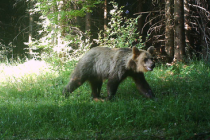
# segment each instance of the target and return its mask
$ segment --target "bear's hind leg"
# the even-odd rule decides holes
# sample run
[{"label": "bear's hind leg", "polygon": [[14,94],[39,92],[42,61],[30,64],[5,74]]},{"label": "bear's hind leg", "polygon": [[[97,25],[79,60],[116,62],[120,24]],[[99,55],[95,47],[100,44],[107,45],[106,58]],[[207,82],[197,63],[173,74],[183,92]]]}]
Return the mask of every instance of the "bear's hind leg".
[{"label": "bear's hind leg", "polygon": [[81,78],[71,78],[70,81],[66,87],[64,88],[63,93],[64,96],[67,97],[69,96],[69,93],[71,93],[75,90],[85,82],[85,80]]},{"label": "bear's hind leg", "polygon": [[91,93],[94,100],[98,100],[99,97],[100,99],[100,95],[102,84],[103,83],[102,80],[98,80],[92,79],[90,80],[89,81],[91,86],[92,92],[93,93]]}]

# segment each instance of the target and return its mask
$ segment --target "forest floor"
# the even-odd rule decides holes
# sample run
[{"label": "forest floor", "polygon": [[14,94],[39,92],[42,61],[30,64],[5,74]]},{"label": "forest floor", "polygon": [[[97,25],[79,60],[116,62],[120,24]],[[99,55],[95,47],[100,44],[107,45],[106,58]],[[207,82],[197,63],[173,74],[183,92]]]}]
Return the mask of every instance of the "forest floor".
[{"label": "forest floor", "polygon": [[[66,100],[62,94],[62,90],[69,80],[69,76],[73,69],[76,63],[72,62],[61,66],[51,65],[43,61],[29,61],[21,64],[17,63],[10,64],[0,63],[0,139],[94,139],[121,139],[125,140],[136,139],[210,139],[210,65],[202,61],[197,61],[186,64],[179,64],[171,66],[165,66],[160,64],[151,72],[145,74],[146,78],[157,98],[155,101],[146,98],[139,94],[133,81],[129,78],[124,81],[119,87],[114,101],[97,102],[93,101],[90,94],[91,90],[89,84],[86,83],[77,89]],[[106,98],[106,80],[102,88],[102,96]]]}]

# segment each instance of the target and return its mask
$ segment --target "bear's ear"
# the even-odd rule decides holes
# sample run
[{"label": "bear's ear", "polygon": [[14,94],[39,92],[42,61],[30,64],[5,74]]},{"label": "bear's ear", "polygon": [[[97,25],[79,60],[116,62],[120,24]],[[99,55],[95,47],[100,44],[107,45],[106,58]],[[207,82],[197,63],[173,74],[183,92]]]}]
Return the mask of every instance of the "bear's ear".
[{"label": "bear's ear", "polygon": [[154,55],[155,54],[155,50],[154,46],[150,46],[147,50],[151,55]]},{"label": "bear's ear", "polygon": [[138,50],[139,49],[134,46],[132,49],[133,56],[132,59],[134,60],[140,55],[140,51]]}]

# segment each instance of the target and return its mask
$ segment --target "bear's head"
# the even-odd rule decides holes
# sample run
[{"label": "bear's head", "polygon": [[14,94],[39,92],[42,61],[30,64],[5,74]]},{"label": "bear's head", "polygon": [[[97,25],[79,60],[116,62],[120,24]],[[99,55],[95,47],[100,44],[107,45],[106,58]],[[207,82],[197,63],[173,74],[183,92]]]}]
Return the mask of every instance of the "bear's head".
[{"label": "bear's head", "polygon": [[147,51],[143,50],[140,50],[135,47],[132,48],[132,57],[130,61],[129,60],[128,68],[129,68],[136,72],[143,72],[152,71],[155,66],[155,62],[154,64],[153,59],[152,55],[153,56],[155,52],[155,48],[152,46],[148,48]]}]

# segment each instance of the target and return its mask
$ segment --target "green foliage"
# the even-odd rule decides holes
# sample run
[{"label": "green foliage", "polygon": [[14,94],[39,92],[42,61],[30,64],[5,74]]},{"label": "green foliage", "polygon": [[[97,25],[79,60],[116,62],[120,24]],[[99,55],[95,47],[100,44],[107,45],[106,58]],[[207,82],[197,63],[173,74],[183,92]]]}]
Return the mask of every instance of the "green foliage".
[{"label": "green foliage", "polygon": [[[82,17],[86,15],[86,12],[93,12],[88,8],[94,7],[99,4],[102,3],[100,0],[90,0],[82,1],[84,0],[72,1],[73,0],[68,1],[56,0],[51,1],[47,0],[37,0],[35,7],[37,8],[33,10],[36,12],[41,12],[41,13],[43,16],[47,16],[50,20],[50,21],[54,23],[59,24],[58,21],[58,15],[61,15],[61,20],[65,18],[71,20],[76,17]],[[74,6],[74,5],[82,7],[83,8],[77,9],[73,8]]]},{"label": "green foliage", "polygon": [[99,33],[99,44],[111,47],[117,47],[121,48],[126,47],[131,47],[134,41],[139,42],[136,46],[136,47],[140,48],[144,47],[144,43],[142,43],[141,35],[139,38],[139,33],[137,32],[138,18],[141,16],[139,16],[136,18],[131,18],[123,17],[123,6],[119,8],[118,9],[118,4],[115,2],[109,2],[113,5],[113,9],[110,11],[111,17],[110,21],[106,30]]},{"label": "green foliage", "polygon": [[5,43],[0,42],[0,61],[4,61],[7,60],[7,56],[10,54],[13,54],[13,48],[12,43],[10,43],[7,45],[3,44]]},{"label": "green foliage", "polygon": [[[87,82],[80,87],[66,99],[62,95],[61,91],[69,79],[69,76],[77,62],[67,62],[63,67],[52,67],[48,64],[44,62],[35,62],[31,65],[28,63],[9,65],[1,64],[0,71],[0,127],[1,128],[0,135],[0,139],[207,139],[210,137],[209,132],[210,122],[209,124],[210,108],[210,84],[210,66],[203,62],[193,62],[187,65],[181,64],[170,67],[161,65],[155,68],[153,72],[146,73],[146,78],[157,97],[157,101],[153,101],[145,98],[139,94],[132,80],[128,79],[121,84],[116,95],[116,97],[113,101],[99,102],[95,102],[91,100],[90,96],[91,89]],[[103,97],[106,97],[106,81],[102,89]],[[34,65],[38,63],[42,65]]]},{"label": "green foliage", "polygon": [[34,12],[40,13],[40,24],[43,28],[39,31],[39,36],[41,36],[39,40],[33,40],[32,44],[30,44],[31,48],[35,50],[36,48],[41,49],[43,53],[40,55],[45,58],[50,57],[55,57],[55,60],[59,58],[55,56],[65,56],[67,60],[76,58],[80,56],[81,54],[89,49],[91,45],[90,36],[88,32],[83,32],[76,26],[74,22],[76,17],[84,17],[87,12],[92,12],[90,8],[102,2],[100,0],[96,0],[80,1],[82,0],[76,1],[69,1],[55,0],[51,1],[47,0],[37,0],[34,9],[30,9]]}]

